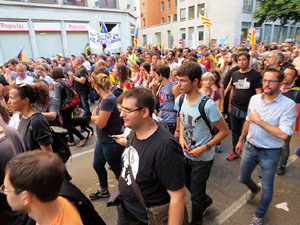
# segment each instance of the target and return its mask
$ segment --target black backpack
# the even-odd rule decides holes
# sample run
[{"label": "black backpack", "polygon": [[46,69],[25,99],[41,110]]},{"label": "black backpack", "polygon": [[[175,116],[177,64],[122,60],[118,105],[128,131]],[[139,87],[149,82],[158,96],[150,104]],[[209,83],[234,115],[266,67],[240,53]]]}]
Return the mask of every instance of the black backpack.
[{"label": "black backpack", "polygon": [[[80,214],[81,218],[82,221],[84,225],[106,225],[106,224],[99,215],[92,204],[82,192],[74,185],[65,179],[64,181],[60,191],[58,195],[63,197],[67,199],[74,204]],[[36,223],[35,221],[29,218],[28,219],[26,225],[35,225]]]},{"label": "black backpack", "polygon": [[[209,97],[205,95],[201,101],[198,107],[198,108],[200,115],[196,120],[197,122],[202,116],[202,118],[205,122],[210,131],[211,135],[214,136],[214,133],[210,123],[207,118],[205,112],[204,108],[206,103],[210,98]],[[178,117],[179,115],[179,114],[181,110],[182,105],[184,100],[185,94],[182,94],[179,99],[179,104]]]}]

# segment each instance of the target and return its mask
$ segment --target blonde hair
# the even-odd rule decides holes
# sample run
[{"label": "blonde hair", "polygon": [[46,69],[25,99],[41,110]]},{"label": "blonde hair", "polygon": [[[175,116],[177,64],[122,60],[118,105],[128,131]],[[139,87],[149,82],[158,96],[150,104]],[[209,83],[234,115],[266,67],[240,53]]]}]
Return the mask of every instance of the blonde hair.
[{"label": "blonde hair", "polygon": [[202,81],[207,80],[211,78],[214,82],[215,81],[215,77],[214,76],[211,72],[207,72],[203,74],[201,78],[201,82],[204,82]]},{"label": "blonde hair", "polygon": [[102,73],[95,75],[94,80],[94,84],[98,86],[100,88],[104,90],[105,92],[109,90],[110,88],[111,83],[109,78],[110,77],[105,74]]}]

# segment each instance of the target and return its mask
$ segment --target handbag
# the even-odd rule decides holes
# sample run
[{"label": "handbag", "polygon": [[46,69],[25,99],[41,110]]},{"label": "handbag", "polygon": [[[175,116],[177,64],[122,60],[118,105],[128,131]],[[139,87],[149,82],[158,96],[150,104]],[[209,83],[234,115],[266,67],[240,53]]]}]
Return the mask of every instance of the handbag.
[{"label": "handbag", "polygon": [[[169,207],[170,203],[168,203],[161,205],[149,207],[147,207],[145,201],[137,183],[136,182],[133,176],[133,174],[130,161],[130,151],[131,149],[129,147],[128,158],[128,164],[129,174],[132,182],[132,186],[137,197],[139,201],[145,208],[147,212],[148,218],[148,225],[168,225],[168,221]],[[185,208],[183,225],[188,225],[188,216],[186,206]]]},{"label": "handbag", "polygon": [[63,161],[65,164],[71,155],[70,149],[68,145],[66,136],[68,133],[69,132],[65,129],[61,127],[53,126],[51,126],[49,127],[53,137],[53,141],[52,146],[53,152],[57,153]]}]

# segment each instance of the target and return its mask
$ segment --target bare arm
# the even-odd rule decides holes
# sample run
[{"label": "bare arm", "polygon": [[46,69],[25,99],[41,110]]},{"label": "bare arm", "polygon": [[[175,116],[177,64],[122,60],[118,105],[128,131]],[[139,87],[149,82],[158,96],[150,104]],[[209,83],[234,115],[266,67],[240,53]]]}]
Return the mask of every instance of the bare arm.
[{"label": "bare arm", "polygon": [[79,78],[78,77],[74,77],[74,80],[82,84],[85,84],[87,78],[84,76],[83,76]]},{"label": "bare arm", "polygon": [[181,188],[181,189],[174,191],[167,190],[167,191],[170,196],[170,202],[168,220],[168,224],[171,225],[182,225],[183,223],[185,207],[186,198],[185,196],[186,194],[185,187]]},{"label": "bare arm", "polygon": [[256,93],[257,94],[261,94],[262,92],[262,88],[257,88],[255,89]]},{"label": "bare arm", "polygon": [[242,148],[246,137],[248,133],[249,127],[249,121],[245,120],[241,135],[239,138],[238,143],[236,145],[235,149],[237,154],[240,155],[242,151]]},{"label": "bare arm", "polygon": [[47,121],[51,121],[55,120],[57,116],[57,112],[44,112],[41,114],[45,117]]},{"label": "bare arm", "polygon": [[98,115],[99,116],[92,116],[91,119],[96,125],[98,128],[103,129],[107,124],[109,118],[111,114],[111,112],[105,111],[100,111]]},{"label": "bare arm", "polygon": [[[229,135],[229,129],[223,117],[222,116],[219,120],[213,123],[214,126],[219,129],[219,131],[207,144],[212,147],[219,143],[219,142]],[[207,151],[207,149],[206,145],[201,145],[189,151],[189,154],[193,157],[200,157],[202,154],[203,153]]]}]

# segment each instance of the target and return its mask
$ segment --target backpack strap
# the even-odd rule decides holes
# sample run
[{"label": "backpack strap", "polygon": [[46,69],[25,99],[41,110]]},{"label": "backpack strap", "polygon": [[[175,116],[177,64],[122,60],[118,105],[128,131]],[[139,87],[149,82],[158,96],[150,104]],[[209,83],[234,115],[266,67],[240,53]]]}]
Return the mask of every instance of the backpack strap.
[{"label": "backpack strap", "polygon": [[179,99],[179,104],[178,117],[181,110],[185,95],[186,94],[181,94],[181,95]]},{"label": "backpack strap", "polygon": [[205,122],[210,131],[210,132],[213,137],[213,131],[210,123],[209,120],[208,120],[204,109],[205,107],[206,102],[210,99],[209,97],[205,95],[201,101],[198,107],[200,114],[200,118],[199,116],[196,120],[200,119],[202,116],[202,118]]}]

